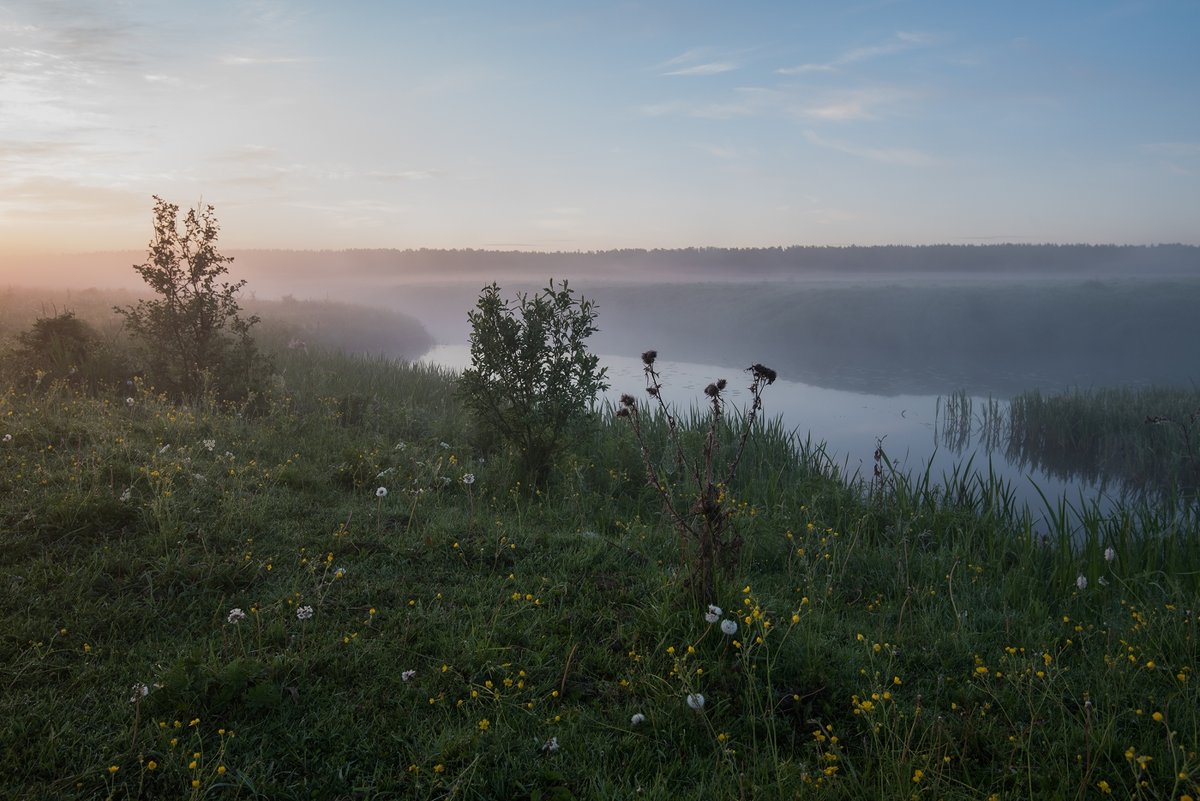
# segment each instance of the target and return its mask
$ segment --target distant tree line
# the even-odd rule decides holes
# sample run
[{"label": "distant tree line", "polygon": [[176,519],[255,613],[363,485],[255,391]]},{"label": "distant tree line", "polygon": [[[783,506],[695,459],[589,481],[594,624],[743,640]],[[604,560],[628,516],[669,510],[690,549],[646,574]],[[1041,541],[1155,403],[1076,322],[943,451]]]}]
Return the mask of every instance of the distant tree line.
[{"label": "distant tree line", "polygon": [[959,245],[946,244],[915,246],[776,247],[744,248],[623,249],[598,251],[544,252],[461,249],[354,249],[331,251],[262,250],[245,252],[239,256],[259,269],[284,271],[294,276],[326,277],[333,270],[360,276],[403,276],[407,274],[433,274],[445,278],[482,276],[488,278],[516,275],[609,278],[677,277],[772,278],[874,274],[932,273],[1065,275],[1110,274],[1200,275],[1200,247],[1178,244],[1140,246],[1023,244]]}]

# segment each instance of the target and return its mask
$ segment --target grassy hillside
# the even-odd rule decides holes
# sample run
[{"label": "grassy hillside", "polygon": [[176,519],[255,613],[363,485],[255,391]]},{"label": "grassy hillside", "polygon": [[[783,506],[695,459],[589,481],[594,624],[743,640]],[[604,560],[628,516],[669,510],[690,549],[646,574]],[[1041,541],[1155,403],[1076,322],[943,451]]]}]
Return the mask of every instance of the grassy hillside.
[{"label": "grassy hillside", "polygon": [[[1194,512],[1163,507],[1064,518],[1049,532],[1004,505],[1004,488],[977,476],[944,488],[887,471],[872,485],[849,484],[816,448],[789,439],[776,424],[762,426],[727,497],[746,547],[712,599],[694,600],[682,585],[677,541],[641,477],[641,459],[621,421],[603,415],[540,491],[516,484],[509,459],[463,416],[450,373],[337,353],[282,350],[266,413],[256,416],[231,407],[173,405],[140,384],[130,394],[88,396],[58,386],[0,391],[0,533],[6,567],[0,588],[0,795],[7,798],[902,798],[1184,798],[1197,795],[1200,706],[1197,635],[1200,546]],[[704,619],[712,602],[732,633]]]}]

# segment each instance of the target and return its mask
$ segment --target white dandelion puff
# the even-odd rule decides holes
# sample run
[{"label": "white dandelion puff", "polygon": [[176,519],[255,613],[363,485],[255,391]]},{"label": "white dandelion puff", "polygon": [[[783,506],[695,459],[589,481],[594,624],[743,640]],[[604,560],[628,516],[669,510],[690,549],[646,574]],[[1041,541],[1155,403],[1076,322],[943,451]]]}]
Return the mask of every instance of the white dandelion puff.
[{"label": "white dandelion puff", "polygon": [[709,624],[717,623],[720,619],[724,611],[720,607],[710,604],[707,608],[707,612],[705,613],[704,618]]},{"label": "white dandelion puff", "polygon": [[1114,561],[1116,557],[1116,553],[1115,549],[1110,546],[1104,550],[1104,558],[1106,562],[1110,562]]},{"label": "white dandelion puff", "polygon": [[376,489],[375,494],[377,498],[383,498],[387,496],[388,492],[386,487],[381,486]]},{"label": "white dandelion puff", "polygon": [[1088,581],[1086,577],[1082,574],[1077,577],[1076,584],[1077,588],[1081,591],[1086,590],[1088,585]]},{"label": "white dandelion puff", "polygon": [[130,703],[138,704],[138,703],[149,694],[150,688],[144,683],[135,683],[131,689]]},{"label": "white dandelion puff", "polygon": [[134,397],[128,397],[124,400],[127,407],[133,407],[135,403]]},{"label": "white dandelion puff", "polygon": [[697,711],[702,710],[705,704],[705,697],[699,693],[689,693],[686,698],[687,705],[692,709]]},{"label": "white dandelion puff", "polygon": [[414,669],[410,669],[402,672],[401,677],[403,682],[407,682],[413,679],[416,675],[417,671]]},{"label": "white dandelion puff", "polygon": [[13,438],[12,433],[5,433],[2,439],[4,443],[12,442]]},{"label": "white dandelion puff", "polygon": [[721,622],[720,627],[722,633],[728,636],[732,636],[736,634],[738,630],[738,625],[736,621],[731,619],[726,619]]},{"label": "white dandelion puff", "polygon": [[227,623],[231,624],[235,624],[237,623],[246,617],[246,613],[240,608],[232,608],[227,615]]},{"label": "white dandelion puff", "polygon": [[644,714],[640,713],[635,713],[631,718],[631,726],[637,726],[645,722],[646,718]]}]

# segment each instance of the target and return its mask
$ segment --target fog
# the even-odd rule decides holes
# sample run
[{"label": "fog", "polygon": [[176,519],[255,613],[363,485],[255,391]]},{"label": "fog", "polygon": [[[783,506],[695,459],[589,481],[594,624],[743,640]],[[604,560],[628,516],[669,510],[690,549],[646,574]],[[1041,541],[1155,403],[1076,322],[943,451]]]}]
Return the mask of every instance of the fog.
[{"label": "fog", "polygon": [[[967,393],[1007,397],[1025,390],[1195,383],[1200,331],[1200,248],[1180,245],[1147,247],[990,245],[980,246],[629,250],[586,253],[534,253],[468,250],[232,251],[231,280],[246,278],[245,299],[312,299],[360,303],[413,315],[439,345],[467,342],[467,314],[483,285],[496,280],[508,295],[540,288],[553,276],[597,302],[599,331],[591,342],[597,351],[626,356],[651,347],[680,360],[734,367],[757,361],[770,363],[785,377],[821,387],[882,395]],[[145,257],[134,251],[8,262],[0,271],[0,283],[78,290],[97,287],[144,291],[131,265]],[[411,357],[399,346],[392,355]]]}]

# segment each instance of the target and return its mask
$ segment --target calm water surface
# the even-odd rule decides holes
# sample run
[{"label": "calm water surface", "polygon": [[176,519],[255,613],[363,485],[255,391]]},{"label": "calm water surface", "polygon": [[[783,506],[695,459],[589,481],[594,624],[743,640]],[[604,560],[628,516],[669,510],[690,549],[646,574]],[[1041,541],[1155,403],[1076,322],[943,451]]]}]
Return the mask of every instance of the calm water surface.
[{"label": "calm water surface", "polygon": [[[1052,500],[1063,497],[1078,505],[1081,494],[1084,499],[1100,498],[1104,507],[1114,502],[1097,487],[1087,481],[1049,475],[1034,466],[1010,463],[1002,449],[988,449],[974,436],[950,448],[940,428],[938,394],[882,396],[817,387],[781,378],[763,392],[765,416],[780,416],[786,428],[793,431],[802,440],[809,436],[814,444],[824,443],[827,454],[850,474],[870,477],[873,470],[873,456],[879,437],[890,460],[902,470],[922,474],[929,465],[935,480],[953,474],[955,467],[973,459],[972,468],[986,473],[990,461],[994,473],[1010,483],[1018,501],[1027,504],[1036,517],[1046,508],[1038,489]],[[710,365],[659,360],[656,365],[660,370],[664,399],[681,410],[701,403],[705,385],[719,378],[728,379],[726,394],[730,404],[743,408],[749,401],[749,373]],[[622,392],[644,399],[645,378],[640,357],[600,355],[601,365],[608,367],[609,399],[615,404]],[[461,371],[470,364],[468,344],[436,346],[421,359]],[[971,398],[976,409],[988,401],[984,398]],[[1007,404],[999,401],[1005,414]]]}]

